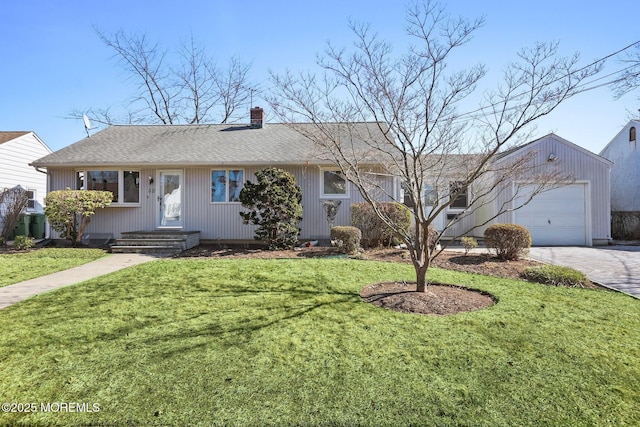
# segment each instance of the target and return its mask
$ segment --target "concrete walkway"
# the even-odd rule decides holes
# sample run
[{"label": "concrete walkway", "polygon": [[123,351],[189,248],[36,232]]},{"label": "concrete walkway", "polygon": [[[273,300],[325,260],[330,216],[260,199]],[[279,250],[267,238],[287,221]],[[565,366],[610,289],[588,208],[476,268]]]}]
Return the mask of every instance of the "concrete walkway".
[{"label": "concrete walkway", "polygon": [[111,254],[97,260],[73,268],[0,288],[0,310],[34,295],[87,280],[132,266],[148,262],[159,258],[154,256],[139,254]]},{"label": "concrete walkway", "polygon": [[624,246],[585,247],[534,247],[530,249],[530,257],[543,262],[570,267],[583,272],[590,280],[612,289],[640,298],[640,246]]}]

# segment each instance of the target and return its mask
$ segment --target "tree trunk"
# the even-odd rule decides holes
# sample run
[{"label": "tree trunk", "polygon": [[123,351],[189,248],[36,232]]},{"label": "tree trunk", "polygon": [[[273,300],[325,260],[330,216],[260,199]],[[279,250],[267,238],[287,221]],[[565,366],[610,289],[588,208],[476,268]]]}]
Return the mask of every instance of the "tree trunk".
[{"label": "tree trunk", "polygon": [[414,267],[416,272],[417,292],[426,292],[427,282],[426,278],[428,269],[430,268],[432,245],[429,226],[416,220],[416,235],[420,243],[416,251],[417,253],[414,259]]},{"label": "tree trunk", "polygon": [[416,267],[416,277],[417,287],[416,292],[426,292],[426,278],[427,272],[429,265],[428,261]]}]

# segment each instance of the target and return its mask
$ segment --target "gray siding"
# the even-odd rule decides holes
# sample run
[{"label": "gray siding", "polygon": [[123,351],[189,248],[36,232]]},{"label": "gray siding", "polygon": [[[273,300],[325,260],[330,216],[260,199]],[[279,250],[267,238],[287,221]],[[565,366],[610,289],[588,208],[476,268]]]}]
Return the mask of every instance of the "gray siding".
[{"label": "gray siding", "polygon": [[[473,213],[468,214],[466,213],[461,213],[459,218],[457,218],[453,224],[445,231],[444,236],[456,238],[455,237],[468,235],[471,236],[475,235],[474,231],[468,232],[468,230],[472,229],[474,225],[474,219],[475,217]],[[444,213],[444,221],[446,221],[446,213]]]},{"label": "gray siding", "polygon": [[[183,201],[184,228],[188,230],[200,230],[202,240],[253,240],[254,227],[243,224],[239,212],[243,209],[240,203],[211,203],[211,169],[244,169],[246,180],[255,181],[255,172],[262,167],[233,167],[212,165],[204,167],[174,167],[166,169],[182,170],[184,190]],[[138,169],[130,167],[110,168],[111,169],[140,170],[140,204],[135,206],[111,206],[96,213],[88,227],[87,233],[112,233],[115,238],[120,238],[122,232],[155,229],[158,224],[159,207],[157,202],[156,189],[157,182],[150,184],[148,177],[153,177],[156,182],[158,169]],[[321,169],[315,165],[292,165],[281,167],[293,174],[302,190],[303,220],[300,225],[302,239],[321,238],[329,238],[329,227],[322,203],[320,183]],[[52,190],[75,188],[76,172],[72,169],[51,169],[50,174]],[[358,191],[350,184],[349,191],[349,198],[343,198],[334,225],[350,225],[350,204],[364,200]],[[386,176],[383,180],[384,190],[393,195],[393,179]]]}]

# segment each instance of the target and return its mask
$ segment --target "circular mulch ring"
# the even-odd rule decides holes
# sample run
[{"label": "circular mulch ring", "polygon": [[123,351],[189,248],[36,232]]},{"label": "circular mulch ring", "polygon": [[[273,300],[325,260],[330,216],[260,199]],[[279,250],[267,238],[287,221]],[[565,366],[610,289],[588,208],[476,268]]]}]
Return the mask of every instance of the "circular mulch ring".
[{"label": "circular mulch ring", "polygon": [[426,292],[416,292],[416,282],[385,282],[366,286],[360,291],[360,295],[363,300],[383,308],[401,312],[428,315],[448,315],[477,310],[488,307],[496,303],[495,297],[482,291],[473,290],[453,285],[431,284],[427,286]]}]

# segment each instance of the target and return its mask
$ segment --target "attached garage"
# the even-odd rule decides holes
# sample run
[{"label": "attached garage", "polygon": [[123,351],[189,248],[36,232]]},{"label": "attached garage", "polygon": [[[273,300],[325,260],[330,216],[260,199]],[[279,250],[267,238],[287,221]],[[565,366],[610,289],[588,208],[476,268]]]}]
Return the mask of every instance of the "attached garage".
[{"label": "attached garage", "polygon": [[[514,212],[514,222],[527,228],[531,235],[533,245],[540,246],[558,246],[562,245],[587,246],[592,245],[589,233],[590,228],[587,213],[587,193],[588,185],[584,183],[568,185],[539,193],[527,204]],[[533,185],[522,188],[525,194],[530,194],[534,189]],[[520,205],[526,201],[525,196],[521,196],[516,199],[516,204]]]},{"label": "attached garage", "polygon": [[[554,134],[550,134],[531,142],[499,154],[496,161],[496,165],[509,164],[523,158],[529,159],[536,167],[515,180],[506,182],[496,189],[497,196],[492,206],[480,215],[476,213],[476,224],[503,223],[516,223],[529,229],[532,237],[532,244],[538,246],[582,246],[605,245],[611,241],[610,226],[610,182],[611,162]],[[530,202],[522,206],[530,197],[537,181],[543,179],[545,175],[556,174],[562,177],[567,177],[567,185],[536,194]],[[499,213],[495,218],[488,220],[501,206],[506,206],[507,212]]]}]

